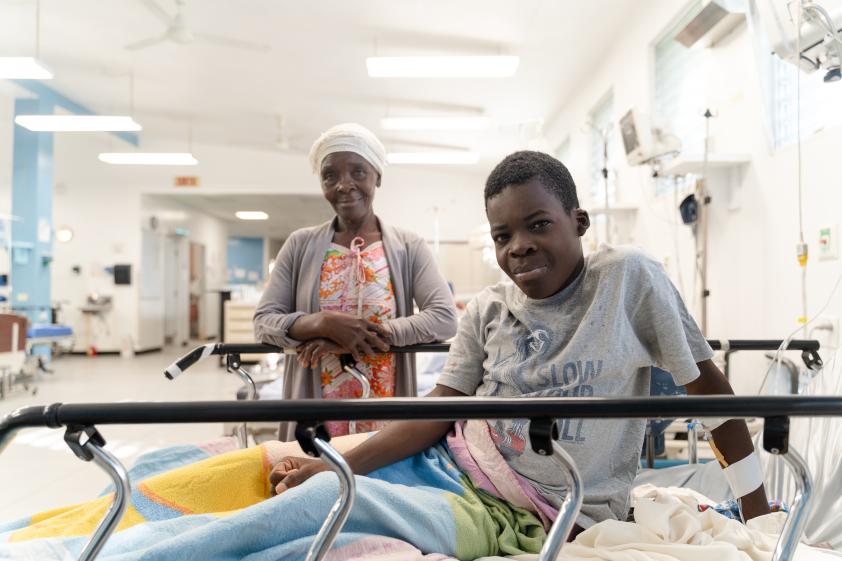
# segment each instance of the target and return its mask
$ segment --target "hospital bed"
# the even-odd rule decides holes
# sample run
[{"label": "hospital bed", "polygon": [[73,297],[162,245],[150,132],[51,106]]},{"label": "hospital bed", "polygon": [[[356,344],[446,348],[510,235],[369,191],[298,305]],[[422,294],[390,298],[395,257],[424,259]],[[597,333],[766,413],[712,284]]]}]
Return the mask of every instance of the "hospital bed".
[{"label": "hospital bed", "polygon": [[28,359],[39,371],[46,373],[52,373],[52,371],[45,362],[42,356],[34,352],[34,349],[39,346],[49,346],[52,354],[71,349],[74,341],[74,333],[72,328],[66,325],[53,323],[33,323],[27,328],[26,351]]},{"label": "hospital bed", "polygon": [[87,561],[94,559],[116,527],[125,511],[130,490],[128,474],[118,460],[105,449],[105,440],[97,427],[112,424],[145,424],[268,421],[297,421],[296,438],[305,452],[324,461],[340,478],[340,496],[307,552],[308,561],[322,560],[341,530],[355,499],[355,482],[350,468],[330,444],[322,422],[335,419],[372,420],[458,420],[500,418],[530,418],[529,442],[534,451],[555,464],[567,477],[569,491],[548,533],[538,559],[544,561],[553,560],[565,544],[582,503],[582,481],[574,461],[555,440],[557,418],[759,417],[764,419],[763,449],[782,458],[796,477],[798,492],[774,552],[773,561],[788,561],[792,559],[810,509],[812,478],[801,456],[789,444],[789,422],[791,417],[842,416],[842,397],[767,397],[695,396],[614,399],[600,398],[447,398],[351,400],[226,401],[167,403],[55,404],[22,408],[0,419],[0,452],[8,445],[18,430],[29,427],[64,428],[66,443],[81,460],[93,462],[110,476],[115,485],[114,501],[78,558]]},{"label": "hospital bed", "polygon": [[73,340],[74,333],[71,327],[66,325],[50,323],[32,323],[27,331],[27,346],[30,350],[33,346],[44,345],[67,344]]},{"label": "hospital bed", "polygon": [[38,346],[49,345],[53,350],[63,343],[72,342],[73,334],[71,327],[58,324],[30,323],[25,316],[16,314],[0,314],[0,398],[8,396],[17,384],[34,394],[37,390],[35,383],[39,371],[47,373],[51,372],[45,363],[44,357],[32,351]]},{"label": "hospital bed", "polygon": [[27,391],[32,378],[25,375],[24,368],[26,361],[26,341],[27,321],[25,317],[14,314],[0,314],[0,398],[4,398],[10,394],[16,384],[22,384]]}]

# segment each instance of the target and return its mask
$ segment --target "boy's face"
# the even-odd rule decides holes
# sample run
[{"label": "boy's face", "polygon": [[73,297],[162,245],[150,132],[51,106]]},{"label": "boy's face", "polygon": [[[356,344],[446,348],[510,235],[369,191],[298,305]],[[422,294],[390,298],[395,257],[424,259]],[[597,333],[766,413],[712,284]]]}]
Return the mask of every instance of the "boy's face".
[{"label": "boy's face", "polygon": [[502,269],[527,296],[534,299],[542,299],[553,295],[569,284],[579,272],[584,263],[580,238],[590,225],[586,211],[577,208],[567,213],[558,198],[547,190],[539,179],[534,178],[525,184],[508,186],[501,192],[487,201],[486,210],[496,250],[497,262]]}]

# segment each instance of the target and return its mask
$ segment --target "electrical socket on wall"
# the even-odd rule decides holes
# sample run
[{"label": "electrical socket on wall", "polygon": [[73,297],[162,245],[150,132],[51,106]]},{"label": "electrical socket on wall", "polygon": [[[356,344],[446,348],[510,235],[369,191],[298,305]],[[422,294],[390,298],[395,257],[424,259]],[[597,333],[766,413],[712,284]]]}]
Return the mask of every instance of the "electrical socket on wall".
[{"label": "electrical socket on wall", "polygon": [[819,228],[818,251],[818,260],[834,260],[839,258],[839,253],[838,224],[829,224]]}]

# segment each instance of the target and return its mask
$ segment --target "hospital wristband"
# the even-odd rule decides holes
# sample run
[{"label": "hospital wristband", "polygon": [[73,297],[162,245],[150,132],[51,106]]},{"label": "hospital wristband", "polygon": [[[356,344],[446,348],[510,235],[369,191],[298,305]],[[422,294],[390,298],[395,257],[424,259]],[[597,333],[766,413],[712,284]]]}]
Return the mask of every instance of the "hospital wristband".
[{"label": "hospital wristband", "polygon": [[723,471],[734,497],[738,499],[753,492],[763,485],[763,474],[756,451],[723,469]]}]

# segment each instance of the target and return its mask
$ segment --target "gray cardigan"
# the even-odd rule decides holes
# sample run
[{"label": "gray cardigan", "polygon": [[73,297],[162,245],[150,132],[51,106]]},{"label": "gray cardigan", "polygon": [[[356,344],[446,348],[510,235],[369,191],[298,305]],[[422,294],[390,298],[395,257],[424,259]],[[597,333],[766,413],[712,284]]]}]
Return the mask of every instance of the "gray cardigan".
[{"label": "gray cardigan", "polygon": [[[445,280],[437,268],[432,255],[424,240],[414,233],[384,224],[378,219],[397,305],[397,317],[385,324],[392,334],[393,345],[401,346],[447,340],[456,333],[457,321],[453,298]],[[335,219],[319,226],[297,230],[290,235],[277,256],[271,278],[254,315],[255,338],[261,342],[289,348],[302,344],[290,337],[288,332],[297,317],[320,311],[319,286],[322,263],[335,234]],[[318,370],[301,367],[293,357],[285,361],[283,395],[285,399],[319,398],[321,394],[321,382]],[[412,397],[416,395],[415,356],[408,354],[396,354],[396,396]],[[279,439],[294,440],[294,423],[281,423]],[[414,316],[413,299],[421,312]]]}]

